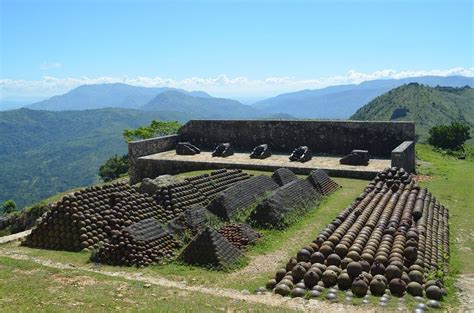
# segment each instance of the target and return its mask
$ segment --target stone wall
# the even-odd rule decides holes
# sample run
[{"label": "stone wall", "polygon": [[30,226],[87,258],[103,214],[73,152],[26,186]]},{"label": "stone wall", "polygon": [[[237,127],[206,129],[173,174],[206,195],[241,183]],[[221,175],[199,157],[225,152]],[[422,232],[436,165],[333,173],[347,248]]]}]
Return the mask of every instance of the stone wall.
[{"label": "stone wall", "polygon": [[185,124],[179,131],[180,141],[189,141],[203,149],[212,149],[220,142],[230,142],[237,151],[249,151],[257,145],[265,143],[269,144],[274,152],[290,153],[296,146],[305,145],[310,147],[314,153],[319,153],[335,155],[344,155],[349,153],[354,149],[368,150],[372,157],[385,158],[390,158],[392,150],[405,141],[415,141],[415,126],[413,122],[387,122],[343,121],[259,120],[192,120]]},{"label": "stone wall", "polygon": [[152,154],[175,149],[178,142],[179,136],[177,135],[170,135],[161,137],[131,142],[128,144],[129,166],[129,171],[130,181],[133,185],[142,179],[137,171],[137,162],[139,157]]}]

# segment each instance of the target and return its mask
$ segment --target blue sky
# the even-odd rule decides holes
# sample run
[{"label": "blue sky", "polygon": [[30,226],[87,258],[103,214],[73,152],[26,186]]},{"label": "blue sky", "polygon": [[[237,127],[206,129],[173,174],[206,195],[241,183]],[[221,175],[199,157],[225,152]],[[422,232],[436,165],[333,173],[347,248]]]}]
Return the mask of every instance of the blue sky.
[{"label": "blue sky", "polygon": [[[1,0],[1,61],[0,76],[3,97],[19,94],[52,93],[83,83],[121,81],[145,85],[173,85],[205,90],[220,94],[254,95],[292,89],[317,87],[340,82],[358,82],[353,77],[369,78],[402,76],[406,73],[439,73],[444,74],[473,73],[473,1],[142,1],[98,1]],[[241,86],[252,82],[252,88]]]}]

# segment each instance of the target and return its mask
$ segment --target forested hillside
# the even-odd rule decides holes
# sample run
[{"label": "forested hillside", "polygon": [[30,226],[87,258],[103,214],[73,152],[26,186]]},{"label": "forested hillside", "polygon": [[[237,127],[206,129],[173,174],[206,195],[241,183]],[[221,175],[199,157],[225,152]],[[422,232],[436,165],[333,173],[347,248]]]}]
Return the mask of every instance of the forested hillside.
[{"label": "forested hillside", "polygon": [[[174,113],[158,112],[146,112],[123,109],[109,109],[55,112],[24,109],[10,111],[0,112],[0,171],[0,203],[7,199],[12,199],[21,207],[76,186],[85,186],[96,182],[98,168],[112,155],[126,153],[127,147],[122,137],[122,133],[125,128],[133,128],[150,123],[154,119],[174,120]],[[183,121],[186,117],[181,115]]]},{"label": "forested hillside", "polygon": [[416,124],[416,131],[420,141],[425,141],[428,137],[428,132],[430,128],[436,125],[449,124],[453,121],[461,122],[469,125],[474,129],[474,89],[466,86],[461,88],[445,87],[429,87],[415,83],[411,83],[394,89],[376,98],[358,110],[351,118],[354,120],[382,120],[405,121],[414,121]]}]

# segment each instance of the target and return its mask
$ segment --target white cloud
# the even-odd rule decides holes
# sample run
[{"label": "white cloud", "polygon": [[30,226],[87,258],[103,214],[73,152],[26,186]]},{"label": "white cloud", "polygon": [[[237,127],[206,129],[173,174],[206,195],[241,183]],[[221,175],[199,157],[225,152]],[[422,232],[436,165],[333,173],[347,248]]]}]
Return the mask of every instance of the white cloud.
[{"label": "white cloud", "polygon": [[62,64],[58,62],[43,62],[43,63],[39,65],[39,67],[41,70],[45,70],[61,68],[62,66]]},{"label": "white cloud", "polygon": [[408,77],[432,75],[443,76],[459,75],[468,76],[474,76],[474,68],[467,68],[457,67],[452,69],[440,70],[410,70],[400,71],[388,69],[367,73],[350,70],[346,74],[320,78],[299,79],[294,77],[269,77],[262,79],[252,79],[245,77],[229,77],[223,74],[216,77],[205,78],[201,77],[191,77],[179,80],[171,78],[138,76],[134,78],[124,77],[78,77],[62,78],[47,76],[37,80],[0,79],[0,97],[12,97],[23,95],[47,97],[63,93],[83,84],[119,83],[149,87],[171,87],[189,90],[202,90],[216,96],[266,96],[304,89],[315,89],[333,85],[358,83],[369,80],[389,78],[399,79]]}]

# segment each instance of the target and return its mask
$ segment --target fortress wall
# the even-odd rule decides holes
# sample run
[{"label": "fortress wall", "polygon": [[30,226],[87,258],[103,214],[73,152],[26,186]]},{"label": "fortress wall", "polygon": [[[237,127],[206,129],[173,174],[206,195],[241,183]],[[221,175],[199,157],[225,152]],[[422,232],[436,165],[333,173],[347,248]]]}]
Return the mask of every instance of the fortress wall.
[{"label": "fortress wall", "polygon": [[[167,136],[129,143],[129,149],[130,179],[131,183],[137,183],[144,177],[152,177],[163,174],[175,174],[182,171],[209,168],[220,168],[218,164],[196,163],[190,164],[174,161],[138,159],[141,157],[175,149],[176,144],[180,141],[189,141],[203,150],[213,150],[217,144],[224,142],[230,142],[236,151],[248,153],[257,145],[265,143],[269,144],[275,153],[290,154],[294,148],[303,145],[308,145],[314,154],[325,154],[335,156],[343,156],[355,149],[368,150],[372,158],[392,159],[392,165],[402,166],[414,172],[415,166],[414,154],[415,124],[411,122],[348,121],[288,120],[191,120],[181,127],[177,135]],[[330,175],[362,178],[362,174],[356,171],[338,170],[329,173]],[[264,160],[255,169],[266,169]],[[253,165],[247,164],[241,168],[254,169]],[[375,173],[367,172],[366,178],[374,177]]]},{"label": "fortress wall", "polygon": [[175,149],[179,139],[179,135],[170,135],[161,137],[137,141],[131,142],[128,144],[129,166],[129,174],[131,183],[135,183],[141,181],[140,173],[139,175],[138,170],[138,158],[144,156],[161,152]]},{"label": "fortress wall", "polygon": [[212,149],[220,142],[231,142],[236,150],[247,151],[260,144],[266,143],[271,145],[272,151],[286,153],[290,153],[296,146],[307,145],[315,153],[321,153],[335,155],[344,155],[349,153],[354,149],[368,150],[371,156],[381,158],[390,158],[392,150],[405,141],[415,141],[415,124],[411,122],[383,122],[361,121],[332,121],[258,120],[190,120],[179,131],[180,141],[189,141],[203,149]]}]

